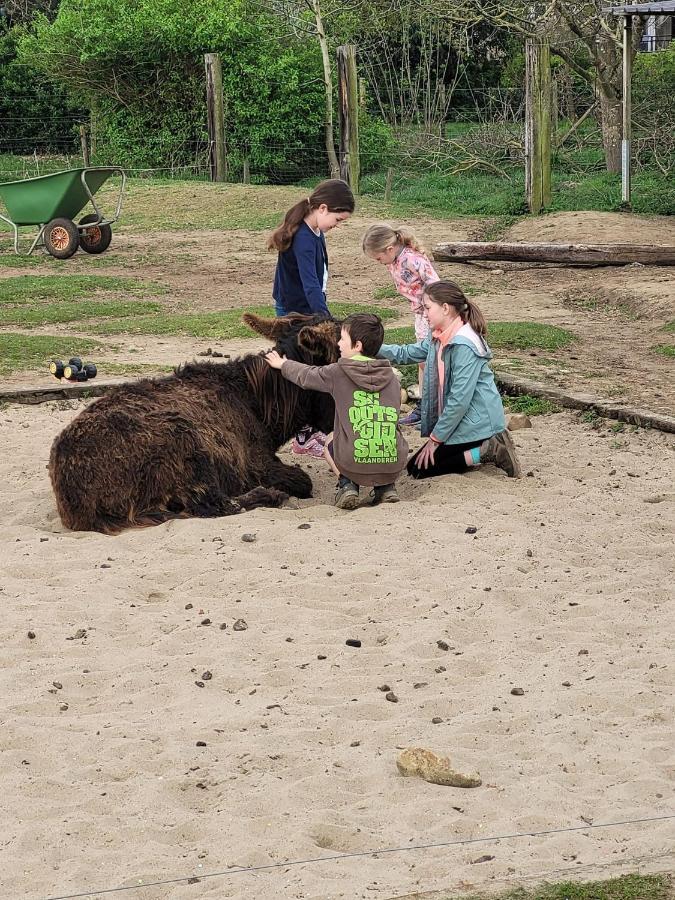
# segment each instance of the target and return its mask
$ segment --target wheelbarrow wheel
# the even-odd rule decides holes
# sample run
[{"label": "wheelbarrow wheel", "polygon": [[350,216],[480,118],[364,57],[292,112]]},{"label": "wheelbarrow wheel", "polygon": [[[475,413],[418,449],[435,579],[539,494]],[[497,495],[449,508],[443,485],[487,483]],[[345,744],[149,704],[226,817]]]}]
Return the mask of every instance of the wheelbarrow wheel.
[{"label": "wheelbarrow wheel", "polygon": [[[84,230],[80,231],[79,239],[81,249],[90,254],[98,254],[104,252],[110,245],[112,238],[112,230],[109,224],[96,224]],[[86,225],[90,223],[96,223],[99,217],[93,213],[82,218],[79,223],[80,226]]]},{"label": "wheelbarrow wheel", "polygon": [[44,229],[44,241],[47,251],[57,259],[66,259],[70,257],[77,251],[80,240],[77,228],[72,220],[65,218],[57,218],[50,221]]}]

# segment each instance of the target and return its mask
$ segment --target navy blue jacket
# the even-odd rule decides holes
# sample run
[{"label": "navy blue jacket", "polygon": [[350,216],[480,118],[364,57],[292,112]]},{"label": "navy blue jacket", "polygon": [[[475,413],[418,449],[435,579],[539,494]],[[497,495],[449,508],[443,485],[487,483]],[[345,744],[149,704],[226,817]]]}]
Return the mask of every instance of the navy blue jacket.
[{"label": "navy blue jacket", "polygon": [[273,296],[277,306],[277,314],[296,312],[306,314],[329,315],[325,294],[323,290],[324,268],[328,268],[328,259],[324,234],[316,235],[310,227],[303,221],[294,236],[289,249],[279,253],[273,288]]}]

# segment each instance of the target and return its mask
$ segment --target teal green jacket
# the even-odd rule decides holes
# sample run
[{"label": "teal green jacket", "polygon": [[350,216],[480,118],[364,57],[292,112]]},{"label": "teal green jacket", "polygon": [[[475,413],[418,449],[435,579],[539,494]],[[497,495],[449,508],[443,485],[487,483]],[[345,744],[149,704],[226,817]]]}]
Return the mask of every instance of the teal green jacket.
[{"label": "teal green jacket", "polygon": [[475,442],[486,439],[506,429],[503,405],[489,364],[492,354],[488,346],[468,324],[463,326],[442,351],[444,374],[442,410],[438,409],[438,386],[439,374],[437,357],[439,342],[432,338],[410,345],[383,345],[377,355],[399,365],[425,362],[421,408],[421,434],[450,445]]}]

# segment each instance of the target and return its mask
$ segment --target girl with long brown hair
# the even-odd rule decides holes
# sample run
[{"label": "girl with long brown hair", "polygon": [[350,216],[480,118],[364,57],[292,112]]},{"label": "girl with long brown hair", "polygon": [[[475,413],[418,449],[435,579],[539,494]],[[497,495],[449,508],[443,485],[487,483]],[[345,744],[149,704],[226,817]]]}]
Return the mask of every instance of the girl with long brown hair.
[{"label": "girl with long brown hair", "polygon": [[506,427],[503,407],[489,363],[492,354],[486,342],[487,323],[479,308],[467,298],[456,283],[449,281],[439,281],[425,288],[424,302],[432,332],[430,338],[407,346],[383,345],[378,355],[396,364],[426,363],[421,413],[421,432],[428,442],[408,461],[408,473],[414,478],[425,478],[443,474],[462,473],[482,463],[492,463],[506,472],[509,477],[520,477],[520,468],[513,443]]},{"label": "girl with long brown hair", "polygon": [[[280,224],[271,234],[268,241],[268,249],[278,252],[273,292],[277,317],[293,313],[330,316],[326,296],[328,276],[328,257],[324,235],[349,218],[355,207],[354,196],[348,184],[340,179],[330,179],[322,182],[308,195],[289,209]],[[292,452],[322,458],[326,436],[320,432],[312,433],[311,429],[305,427],[297,434],[292,446]]]}]

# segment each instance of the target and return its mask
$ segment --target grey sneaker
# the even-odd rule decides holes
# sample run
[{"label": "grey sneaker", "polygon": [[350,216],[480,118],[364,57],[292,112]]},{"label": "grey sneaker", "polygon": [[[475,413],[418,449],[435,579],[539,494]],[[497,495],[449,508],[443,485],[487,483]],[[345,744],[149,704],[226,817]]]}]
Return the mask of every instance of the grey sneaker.
[{"label": "grey sneaker", "polygon": [[339,482],[337,488],[335,496],[335,507],[346,510],[354,510],[359,504],[359,489],[357,485],[350,481],[346,480]]},{"label": "grey sneaker", "polygon": [[377,486],[370,494],[373,504],[384,503],[397,503],[400,499],[395,484],[388,484],[390,485]]},{"label": "grey sneaker", "polygon": [[481,446],[481,463],[492,463],[506,472],[509,477],[516,478],[521,477],[521,469],[513,442],[507,430],[493,436]]}]

